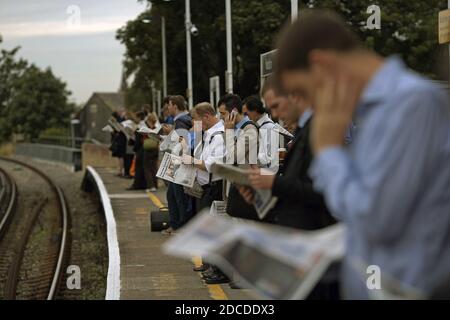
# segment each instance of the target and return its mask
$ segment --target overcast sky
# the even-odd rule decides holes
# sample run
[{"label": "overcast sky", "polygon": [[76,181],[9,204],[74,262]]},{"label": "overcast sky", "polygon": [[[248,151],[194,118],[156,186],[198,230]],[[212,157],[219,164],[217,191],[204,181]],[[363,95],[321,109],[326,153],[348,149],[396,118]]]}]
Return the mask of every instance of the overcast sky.
[{"label": "overcast sky", "polygon": [[68,84],[68,88],[72,93],[72,100],[78,103],[86,102],[93,91],[117,91],[120,85],[122,67],[121,62],[125,49],[115,38],[116,30],[145,9],[145,5],[134,0],[0,0],[0,33],[3,38],[2,48],[11,48],[21,45],[21,49],[19,55],[43,68],[50,66],[55,74]]}]

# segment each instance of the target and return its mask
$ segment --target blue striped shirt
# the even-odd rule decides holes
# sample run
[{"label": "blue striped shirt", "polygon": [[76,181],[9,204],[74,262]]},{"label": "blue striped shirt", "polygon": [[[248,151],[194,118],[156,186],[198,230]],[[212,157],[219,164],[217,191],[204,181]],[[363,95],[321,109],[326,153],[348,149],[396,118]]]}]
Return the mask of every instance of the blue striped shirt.
[{"label": "blue striped shirt", "polygon": [[368,275],[355,268],[356,263],[380,266],[382,280],[390,277],[425,294],[430,293],[450,276],[450,122],[448,96],[429,81],[408,70],[398,57],[388,58],[371,80],[365,90],[355,113],[358,129],[350,146],[329,148],[320,153],[314,161],[310,173],[314,181],[316,189],[324,193],[327,205],[334,216],[346,224],[348,232],[346,241],[347,253],[342,266],[342,279],[344,298],[367,298],[369,293],[366,283]]}]

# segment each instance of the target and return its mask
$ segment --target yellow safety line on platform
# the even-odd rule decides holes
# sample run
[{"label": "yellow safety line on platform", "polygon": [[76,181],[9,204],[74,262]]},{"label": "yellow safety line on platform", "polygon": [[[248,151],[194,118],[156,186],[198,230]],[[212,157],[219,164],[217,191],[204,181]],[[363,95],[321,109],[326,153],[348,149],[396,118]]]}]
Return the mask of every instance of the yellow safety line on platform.
[{"label": "yellow safety line on platform", "polygon": [[[225,293],[220,285],[206,285],[209,293],[210,297],[215,300],[228,300],[226,293]],[[161,209],[165,207],[157,196],[153,193],[147,193],[150,199],[155,206]],[[192,260],[193,264],[194,262],[195,267],[199,267],[202,263],[202,261],[200,257],[196,257],[192,258]]]},{"label": "yellow safety line on platform", "polygon": [[165,207],[157,196],[153,193],[147,192],[148,196],[154,205],[160,209]]},{"label": "yellow safety line on platform", "polygon": [[[211,298],[215,300],[228,300],[228,298],[226,294],[223,290],[221,286],[217,284],[218,285],[206,285],[209,292]],[[199,257],[194,257],[193,256],[192,261],[194,263],[195,267],[197,267],[201,266],[202,262],[201,258]]]}]

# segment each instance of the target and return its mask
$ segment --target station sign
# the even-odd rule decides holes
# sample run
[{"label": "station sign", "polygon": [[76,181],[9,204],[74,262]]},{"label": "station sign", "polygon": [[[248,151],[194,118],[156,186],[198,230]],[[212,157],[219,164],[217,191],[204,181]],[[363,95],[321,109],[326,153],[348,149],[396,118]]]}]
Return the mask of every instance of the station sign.
[{"label": "station sign", "polygon": [[439,13],[439,44],[445,44],[450,43],[450,9],[446,10],[444,10]]}]

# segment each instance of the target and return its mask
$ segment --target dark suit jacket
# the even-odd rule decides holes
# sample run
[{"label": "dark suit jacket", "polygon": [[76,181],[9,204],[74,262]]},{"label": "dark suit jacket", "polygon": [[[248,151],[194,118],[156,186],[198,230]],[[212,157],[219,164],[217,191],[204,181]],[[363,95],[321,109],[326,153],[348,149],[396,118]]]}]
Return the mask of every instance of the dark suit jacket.
[{"label": "dark suit jacket", "polygon": [[312,161],[313,157],[312,151],[310,147],[310,134],[311,118],[297,134],[292,146],[287,155],[283,166],[280,172],[275,179],[272,189],[273,195],[278,197],[278,202],[274,208],[267,217],[270,222],[280,225],[307,230],[313,230],[322,228],[330,225],[336,222],[329,212],[326,206],[322,195],[318,193],[314,190],[312,181],[308,175],[308,171]]}]

